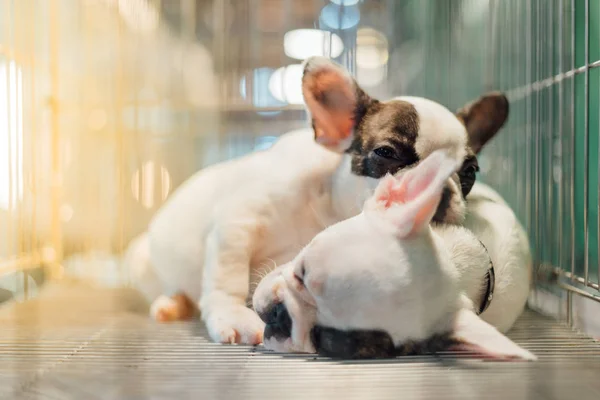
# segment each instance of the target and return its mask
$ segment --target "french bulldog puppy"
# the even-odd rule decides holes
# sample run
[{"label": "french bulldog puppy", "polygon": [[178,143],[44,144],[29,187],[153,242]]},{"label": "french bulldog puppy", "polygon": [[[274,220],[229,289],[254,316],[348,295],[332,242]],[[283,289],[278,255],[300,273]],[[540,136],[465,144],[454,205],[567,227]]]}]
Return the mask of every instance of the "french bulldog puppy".
[{"label": "french bulldog puppy", "polygon": [[[509,327],[522,310],[528,293],[528,285],[517,285],[513,282],[529,275],[526,263],[512,263],[500,253],[490,253],[477,236],[463,227],[431,223],[440,202],[448,180],[464,163],[438,149],[416,167],[396,177],[388,175],[379,183],[372,197],[367,200],[362,213],[333,225],[321,232],[290,262],[272,271],[259,283],[253,298],[254,308],[265,323],[264,344],[266,348],[278,351],[315,353],[344,358],[373,358],[449,350],[467,350],[485,358],[534,360],[535,356],[505,337],[495,326]],[[490,304],[490,271],[495,271],[494,299]],[[481,304],[495,305],[501,312],[486,315],[487,311]],[[493,223],[496,217],[492,216],[486,220]],[[499,209],[506,206],[498,201]],[[513,235],[508,229],[504,234]]]},{"label": "french bulldog puppy", "polygon": [[152,303],[151,314],[158,322],[190,318],[199,311],[213,342],[257,344],[262,342],[264,322],[245,304],[251,293],[250,287],[258,281],[262,272],[293,259],[315,235],[330,225],[359,214],[365,200],[383,177],[417,164],[437,149],[444,149],[462,161],[461,168],[446,183],[439,206],[433,217],[434,221],[456,224],[463,224],[466,209],[465,198],[472,188],[478,168],[476,155],[503,125],[508,115],[508,102],[504,95],[497,93],[487,94],[455,114],[436,102],[416,97],[400,97],[387,101],[379,101],[368,96],[345,69],[326,58],[316,57],[305,61],[302,87],[313,128],[286,133],[269,149],[204,169],[193,176],[173,193],[151,221],[148,231],[132,241],[126,259],[133,281]]}]

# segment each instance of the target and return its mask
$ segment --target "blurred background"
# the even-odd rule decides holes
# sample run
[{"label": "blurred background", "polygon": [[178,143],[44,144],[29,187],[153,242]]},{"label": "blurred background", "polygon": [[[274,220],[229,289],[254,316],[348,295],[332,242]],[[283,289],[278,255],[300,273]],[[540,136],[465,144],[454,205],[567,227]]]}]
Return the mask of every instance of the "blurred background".
[{"label": "blurred background", "polygon": [[[302,60],[313,55],[325,55],[348,67],[366,92],[383,99],[399,95],[418,95],[431,98],[455,110],[489,90],[504,90],[511,100],[510,121],[481,157],[481,177],[504,195],[529,231],[537,265],[564,279],[560,286],[590,299],[598,296],[598,187],[599,38],[600,4],[591,0],[31,0],[0,0],[0,301],[13,298],[19,301],[35,296],[42,282],[70,275],[89,278],[106,285],[128,283],[119,258],[131,239],[145,229],[153,213],[189,175],[208,165],[269,147],[283,133],[307,125],[300,86]],[[540,282],[542,289],[570,302],[571,295]]]}]

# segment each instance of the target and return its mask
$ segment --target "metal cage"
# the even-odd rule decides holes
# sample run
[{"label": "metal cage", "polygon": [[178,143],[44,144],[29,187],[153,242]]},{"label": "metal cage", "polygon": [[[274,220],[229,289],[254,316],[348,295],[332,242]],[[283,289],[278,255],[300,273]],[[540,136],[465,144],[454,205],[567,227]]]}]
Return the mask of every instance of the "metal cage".
[{"label": "metal cage", "polygon": [[[328,55],[349,68],[368,92],[382,98],[403,94],[426,96],[455,110],[488,90],[506,91],[512,105],[509,122],[480,157],[481,177],[502,193],[529,232],[537,267],[530,305],[600,338],[598,316],[600,295],[599,133],[600,129],[600,2],[593,0],[45,0],[0,0],[0,303],[18,305],[9,319],[8,340],[0,334],[0,356],[4,342],[32,352],[38,344],[24,344],[19,337],[30,337],[19,321],[19,312],[27,310],[46,325],[43,309],[53,301],[24,301],[40,297],[43,287],[75,277],[120,288],[129,278],[119,259],[130,240],[145,228],[151,216],[178,185],[199,168],[269,146],[279,135],[307,123],[296,82],[300,57],[284,49],[285,33],[299,29],[319,29],[321,40],[303,53]],[[57,364],[47,354],[68,354],[60,360],[70,360],[84,352],[85,366],[96,366],[94,357],[103,350],[113,355],[131,345],[139,363],[146,351],[165,364],[176,363],[162,351],[124,342],[137,339],[158,347],[161,342],[133,332],[136,325],[127,318],[103,328],[105,321],[82,319],[75,351],[65,344],[35,356],[41,372],[10,393],[28,394],[41,375]],[[600,350],[583,336],[570,338],[571,331],[529,313],[514,335],[522,339],[537,334],[541,339],[530,344],[562,357],[569,353],[545,343],[579,346],[579,356],[600,356]],[[162,328],[158,337],[178,337],[181,354],[189,350],[204,362],[217,360],[206,343],[184,335],[176,328]],[[231,351],[245,367],[266,368],[260,356],[240,349]],[[12,362],[19,367],[27,354],[14,349]],[[476,398],[487,393],[483,385],[476,391],[456,398]],[[510,393],[528,397],[539,392],[523,387]],[[115,396],[144,396],[128,386]],[[418,391],[413,393],[448,394],[439,387]],[[422,365],[421,377],[441,378]],[[573,369],[568,379],[590,379]],[[286,368],[303,368],[299,361],[289,360]],[[61,341],[69,335],[58,333],[48,336]],[[454,378],[444,375],[444,383],[451,386]],[[67,317],[49,312],[61,322]],[[558,391],[568,395],[568,385]],[[505,378],[519,379],[517,372]]]}]

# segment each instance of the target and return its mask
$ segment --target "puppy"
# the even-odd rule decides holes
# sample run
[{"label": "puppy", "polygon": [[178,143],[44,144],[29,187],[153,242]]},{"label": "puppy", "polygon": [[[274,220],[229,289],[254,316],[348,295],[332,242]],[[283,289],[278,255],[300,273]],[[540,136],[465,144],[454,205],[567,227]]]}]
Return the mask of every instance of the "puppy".
[{"label": "puppy", "polygon": [[[447,350],[467,350],[485,358],[534,360],[534,356],[508,339],[492,325],[509,326],[522,310],[528,290],[516,291],[507,283],[527,270],[527,265],[502,263],[505,259],[489,252],[476,236],[467,229],[456,226],[430,224],[436,212],[448,179],[463,163],[440,150],[433,153],[416,167],[395,178],[389,175],[380,182],[372,197],[367,200],[362,213],[331,226],[317,235],[291,262],[273,271],[260,282],[253,299],[254,308],[266,324],[264,342],[266,348],[278,351],[320,352],[325,355],[347,358],[389,357],[401,354],[414,354]],[[485,317],[491,291],[497,306],[510,315],[488,314],[491,324],[476,315],[482,312]],[[494,271],[498,284],[491,288],[485,277]],[[519,298],[520,309],[504,307],[514,301],[514,297]]]},{"label": "puppy", "polygon": [[503,125],[508,115],[508,102],[502,94],[491,92],[455,114],[439,104],[423,98],[401,97],[384,102],[369,97],[343,68],[326,58],[314,57],[305,63],[302,87],[313,128],[286,133],[270,149],[207,168],[193,176],[175,191],[151,221],[148,231],[132,242],[126,256],[133,281],[152,303],[151,314],[156,320],[165,321],[189,318],[200,310],[212,340],[224,343],[258,344],[262,341],[264,322],[245,304],[250,294],[251,276],[258,280],[261,271],[292,260],[313,237],[327,226],[359,214],[363,204],[381,178],[415,165],[436,149],[445,149],[463,162],[460,169],[447,183],[433,220],[455,224],[463,223],[466,206],[464,198],[472,188],[478,168],[476,155]]}]

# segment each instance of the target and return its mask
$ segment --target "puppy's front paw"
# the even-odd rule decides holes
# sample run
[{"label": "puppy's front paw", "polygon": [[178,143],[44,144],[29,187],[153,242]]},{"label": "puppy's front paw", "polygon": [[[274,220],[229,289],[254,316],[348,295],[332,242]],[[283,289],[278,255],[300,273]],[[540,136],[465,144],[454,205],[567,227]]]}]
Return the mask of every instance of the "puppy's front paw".
[{"label": "puppy's front paw", "polygon": [[256,345],[262,343],[265,324],[254,311],[246,307],[241,306],[231,306],[215,309],[214,308],[205,320],[209,335],[214,342],[232,344],[239,344]]}]

